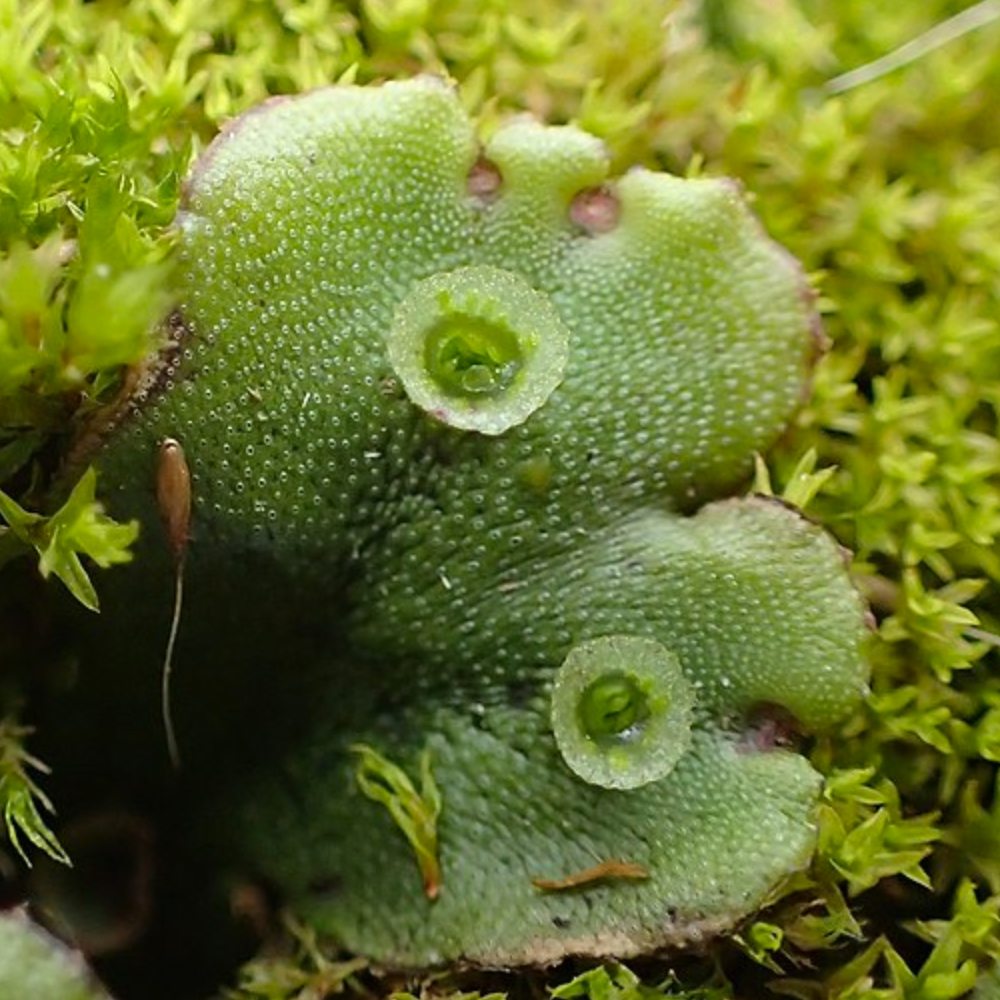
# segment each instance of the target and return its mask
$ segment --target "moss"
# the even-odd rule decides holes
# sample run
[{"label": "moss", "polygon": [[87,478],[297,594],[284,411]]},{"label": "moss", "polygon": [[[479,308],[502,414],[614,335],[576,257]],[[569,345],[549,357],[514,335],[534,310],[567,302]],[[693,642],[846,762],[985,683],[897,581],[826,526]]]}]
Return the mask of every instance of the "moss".
[{"label": "moss", "polygon": [[[661,3],[530,4],[362,4],[13,2],[0,10],[4,137],[0,237],[9,258],[16,244],[40,249],[49,236],[64,246],[43,326],[64,329],[67,305],[88,270],[109,262],[115,275],[138,273],[155,289],[162,260],[184,170],[219,122],[268,95],[331,81],[351,69],[362,80],[444,66],[461,82],[463,98],[497,124],[509,111],[527,109],[552,122],[574,119],[609,142],[615,167],[631,162],[743,179],[769,231],[805,262],[820,290],[832,349],[815,374],[813,396],[770,461],[773,481],[783,488],[811,448],[820,467],[837,467],[810,504],[812,513],[855,550],[855,569],[880,619],[870,650],[875,697],[837,736],[816,741],[811,760],[829,778],[820,819],[820,850],[809,879],[797,878],[765,923],[782,928],[782,943],[766,953],[801,995],[851,996],[877,986],[891,996],[922,995],[900,969],[933,971],[935,995],[957,995],[965,958],[986,962],[979,944],[950,903],[963,874],[985,895],[996,887],[994,774],[997,757],[995,655],[998,503],[996,421],[997,211],[996,26],[985,25],[886,77],[836,96],[823,93],[824,81],[893,50],[957,11],[959,4],[939,2],[879,9],[863,3],[734,3],[677,6],[666,45]],[[73,413],[115,393],[116,372],[69,371],[45,361],[47,375],[2,400],[4,489],[30,509],[33,478],[53,465],[45,443],[66,432]],[[7,674],[51,645],[23,604],[16,562],[4,568],[2,651]],[[747,930],[748,953],[720,949],[719,960],[744,993],[758,983],[753,971],[760,944]],[[914,915],[946,921],[953,941],[934,958],[904,927]],[[535,465],[524,473],[543,483],[550,473]],[[806,958],[816,966],[808,975],[794,970]],[[703,982],[694,966],[686,985]],[[115,291],[104,312],[116,314]],[[133,339],[131,359],[145,352]]]}]

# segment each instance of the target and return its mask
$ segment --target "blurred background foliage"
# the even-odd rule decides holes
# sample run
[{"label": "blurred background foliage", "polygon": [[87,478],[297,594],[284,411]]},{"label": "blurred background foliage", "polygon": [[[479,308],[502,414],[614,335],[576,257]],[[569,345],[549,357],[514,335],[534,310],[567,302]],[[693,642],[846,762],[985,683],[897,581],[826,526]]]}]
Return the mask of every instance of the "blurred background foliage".
[{"label": "blurred background foliage", "polygon": [[[925,0],[918,4],[874,4],[858,0],[450,0],[0,0],[0,490],[0,701],[0,800],[8,836],[0,866],[7,902],[17,901],[25,856],[62,853],[41,762],[30,756],[31,693],[51,648],[37,623],[44,594],[33,571],[77,573],[128,558],[129,526],[111,526],[99,511],[100,490],[45,511],[46,489],[80,426],[129,387],[130,372],[157,343],[156,325],[170,305],[171,227],[187,167],[223,122],[266,97],[342,80],[365,82],[429,71],[452,76],[485,133],[513,112],[577,123],[607,140],[617,170],[639,163],[688,175],[730,175],[741,179],[767,230],[804,262],[819,295],[831,348],[816,370],[812,396],[754,484],[801,502],[854,552],[853,571],[874,612],[872,695],[857,717],[811,746],[812,760],[828,778],[819,814],[819,849],[811,871],[794,875],[765,913],[707,953],[663,962],[494,978],[487,987],[512,994],[619,1000],[759,996],[944,1000],[966,994],[1000,954],[1000,671],[1000,562],[995,541],[1000,530],[1000,4]],[[480,984],[448,976],[412,983],[382,980],[287,922],[219,996],[315,1000],[345,990],[475,999]],[[1000,980],[987,972],[975,989],[985,998]]]}]

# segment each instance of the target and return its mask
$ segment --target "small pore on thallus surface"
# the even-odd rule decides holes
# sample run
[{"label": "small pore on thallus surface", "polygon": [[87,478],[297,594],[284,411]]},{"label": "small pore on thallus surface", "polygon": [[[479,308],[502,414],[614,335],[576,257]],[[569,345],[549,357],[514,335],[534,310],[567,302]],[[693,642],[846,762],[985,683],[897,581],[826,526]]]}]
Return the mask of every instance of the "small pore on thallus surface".
[{"label": "small pore on thallus surface", "polygon": [[689,746],[694,693],[675,655],[655,640],[618,634],[583,642],[573,648],[555,675],[551,703],[552,727],[560,753],[571,770],[589,784],[618,789],[636,788],[667,776]]},{"label": "small pore on thallus surface", "polygon": [[552,302],[519,276],[499,268],[485,265],[461,268],[416,282],[399,306],[387,336],[388,357],[412,402],[441,422],[457,428],[495,436],[527,420],[546,401],[562,379],[569,353],[569,334]]}]

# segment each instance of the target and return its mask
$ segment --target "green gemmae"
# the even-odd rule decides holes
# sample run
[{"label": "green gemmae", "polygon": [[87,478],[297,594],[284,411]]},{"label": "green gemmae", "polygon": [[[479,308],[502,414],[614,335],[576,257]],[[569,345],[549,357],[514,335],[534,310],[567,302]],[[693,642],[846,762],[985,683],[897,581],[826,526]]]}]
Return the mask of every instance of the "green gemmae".
[{"label": "green gemmae", "polygon": [[796,747],[769,737],[776,718],[809,735],[841,721],[865,695],[865,611],[848,578],[841,549],[823,529],[772,497],[733,497],[801,403],[820,339],[812,297],[798,264],[763,233],[735,182],[635,169],[613,177],[602,142],[577,128],[515,118],[482,138],[448,82],[424,77],[376,86],[336,86],[273,101],[229,123],[193,167],[177,222],[180,238],[176,309],[131,396],[89,433],[76,454],[97,467],[110,514],[142,525],[134,561],[109,580],[85,640],[103,669],[86,672],[96,711],[117,721],[100,734],[101,759],[132,774],[169,772],[158,712],[163,643],[170,628],[176,563],[153,486],[162,442],[177,442],[190,470],[190,520],[184,535],[185,601],[173,649],[172,716],[198,851],[269,886],[303,920],[384,966],[413,970],[453,962],[492,967],[548,963],[573,955],[621,957],[695,943],[734,927],[812,857],[821,777]]}]

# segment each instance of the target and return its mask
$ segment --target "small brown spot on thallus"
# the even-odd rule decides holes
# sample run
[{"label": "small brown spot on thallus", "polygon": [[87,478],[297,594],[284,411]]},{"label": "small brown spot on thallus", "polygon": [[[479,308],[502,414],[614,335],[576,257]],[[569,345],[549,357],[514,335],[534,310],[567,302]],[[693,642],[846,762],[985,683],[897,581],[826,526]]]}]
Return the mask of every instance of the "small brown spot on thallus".
[{"label": "small brown spot on thallus", "polygon": [[469,194],[483,201],[488,201],[497,195],[502,184],[502,177],[496,165],[484,158],[479,158],[470,170],[467,180],[467,187]]},{"label": "small brown spot on thallus", "polygon": [[608,187],[600,187],[582,191],[573,198],[569,211],[570,219],[574,224],[590,233],[608,233],[618,224],[621,211],[620,201]]}]

